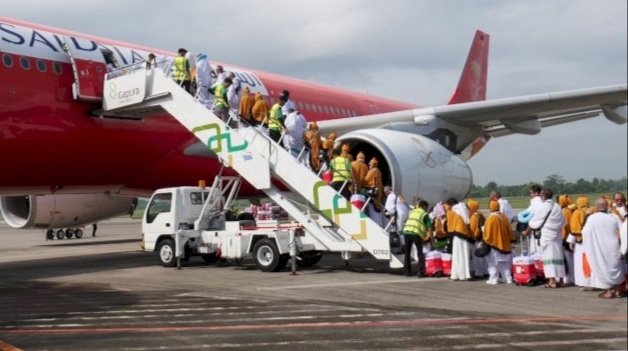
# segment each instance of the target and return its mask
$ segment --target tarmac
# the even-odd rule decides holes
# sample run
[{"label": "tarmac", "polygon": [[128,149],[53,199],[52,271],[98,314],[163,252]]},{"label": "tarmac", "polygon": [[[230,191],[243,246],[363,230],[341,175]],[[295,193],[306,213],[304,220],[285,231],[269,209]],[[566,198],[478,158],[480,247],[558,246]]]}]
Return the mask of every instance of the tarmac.
[{"label": "tarmac", "polygon": [[600,300],[595,292],[583,292],[575,287],[556,289],[507,285],[489,286],[484,281],[454,282],[444,278],[416,278],[389,271],[387,264],[365,256],[353,259],[347,265],[335,254],[326,255],[316,267],[300,270],[295,277],[288,272],[264,273],[257,270],[251,260],[205,265],[200,258],[194,258],[180,270],[160,267],[156,255],[140,251],[141,220],[114,219],[100,223],[96,237],[91,237],[91,227],[82,239],[45,241],[43,230],[15,230],[0,221],[0,351],[15,350],[389,350],[400,349],[427,350],[624,350],[628,348],[627,299]]}]

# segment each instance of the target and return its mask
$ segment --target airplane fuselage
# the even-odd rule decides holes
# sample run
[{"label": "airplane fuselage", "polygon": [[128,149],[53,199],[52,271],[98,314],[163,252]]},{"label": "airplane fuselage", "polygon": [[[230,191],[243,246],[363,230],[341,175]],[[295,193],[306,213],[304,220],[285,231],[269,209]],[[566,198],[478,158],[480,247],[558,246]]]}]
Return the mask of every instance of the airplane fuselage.
[{"label": "airplane fuselage", "polygon": [[[221,166],[217,160],[194,155],[193,146],[197,141],[169,115],[136,120],[100,118],[92,113],[102,105],[99,101],[78,101],[73,94],[74,74],[68,51],[90,58],[102,56],[101,50],[109,50],[120,65],[142,62],[151,51],[162,58],[175,56],[173,53],[46,27],[11,19],[0,18],[0,166],[0,194],[33,194],[99,192],[106,191],[137,196],[146,195],[156,188],[196,184],[199,179],[211,179]],[[252,92],[261,92],[269,103],[275,102],[281,91],[287,89],[300,110],[310,122],[410,109],[414,105],[347,91],[268,73],[222,64],[227,71],[233,71]],[[101,81],[105,72],[88,72]],[[254,190],[244,187],[243,192]]]}]

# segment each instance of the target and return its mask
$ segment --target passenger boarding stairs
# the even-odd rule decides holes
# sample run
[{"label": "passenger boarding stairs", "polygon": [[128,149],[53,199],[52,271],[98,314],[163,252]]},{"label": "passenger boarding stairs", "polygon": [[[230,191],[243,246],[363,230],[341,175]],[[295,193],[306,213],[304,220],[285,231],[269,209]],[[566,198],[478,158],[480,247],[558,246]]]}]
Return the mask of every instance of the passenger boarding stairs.
[{"label": "passenger boarding stairs", "polygon": [[[140,67],[105,79],[102,115],[136,118],[154,113],[162,109],[171,115],[200,140],[216,153],[223,165],[230,167],[253,186],[262,191],[308,231],[313,238],[330,251],[341,252],[356,252],[365,250],[380,260],[389,260],[391,269],[403,267],[402,258],[391,254],[388,232],[381,227],[324,182],[308,168],[298,161],[287,151],[257,128],[249,127],[232,128],[201,104],[160,70]],[[271,181],[271,177],[277,179],[304,198],[312,209],[319,214],[318,221],[305,212]]]}]

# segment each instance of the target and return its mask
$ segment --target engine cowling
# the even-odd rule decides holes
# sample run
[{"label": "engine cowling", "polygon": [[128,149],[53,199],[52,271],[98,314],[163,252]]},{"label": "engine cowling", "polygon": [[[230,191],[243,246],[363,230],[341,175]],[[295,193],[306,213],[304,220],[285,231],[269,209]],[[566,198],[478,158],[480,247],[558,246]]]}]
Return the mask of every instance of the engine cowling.
[{"label": "engine cowling", "polygon": [[373,157],[377,157],[380,170],[382,171],[384,184],[391,184],[394,190],[404,195],[409,203],[413,196],[418,196],[427,201],[432,205],[439,201],[443,201],[451,197],[461,200],[467,195],[472,183],[472,172],[466,163],[444,147],[431,139],[415,134],[383,129],[364,129],[348,133],[339,138],[337,142],[349,144],[354,155],[361,151],[365,154],[367,163]]},{"label": "engine cowling", "polygon": [[132,205],[136,200],[132,198],[101,193],[97,194],[69,194],[47,195],[5,196],[0,197],[0,212],[8,225],[14,228],[57,228],[74,227],[95,222],[113,217],[130,211]]}]

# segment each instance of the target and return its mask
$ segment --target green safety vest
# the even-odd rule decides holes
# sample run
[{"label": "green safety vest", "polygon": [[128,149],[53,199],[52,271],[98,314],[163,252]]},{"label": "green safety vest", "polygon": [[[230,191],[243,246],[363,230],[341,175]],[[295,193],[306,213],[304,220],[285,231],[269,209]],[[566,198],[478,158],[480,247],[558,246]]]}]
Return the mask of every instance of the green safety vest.
[{"label": "green safety vest", "polygon": [[177,56],[174,60],[172,65],[172,69],[173,79],[177,81],[186,81],[190,80],[190,76],[187,62],[186,58],[181,56]]},{"label": "green safety vest", "polygon": [[215,97],[214,103],[214,107],[227,109],[228,108],[227,97],[227,89],[223,83],[218,83],[214,88],[213,92]]},{"label": "green safety vest", "polygon": [[424,209],[418,208],[411,211],[403,229],[403,234],[411,234],[420,236],[421,238],[425,238],[428,229],[424,221],[427,214]]},{"label": "green safety vest", "polygon": [[331,162],[331,167],[333,171],[333,177],[332,182],[342,182],[347,181],[351,179],[351,167],[348,160],[341,156],[336,156]]},{"label": "green safety vest", "polygon": [[281,121],[283,119],[282,108],[282,107],[279,103],[275,103],[272,107],[269,114],[269,124],[268,126],[269,130],[281,130],[283,129],[283,125]]}]

